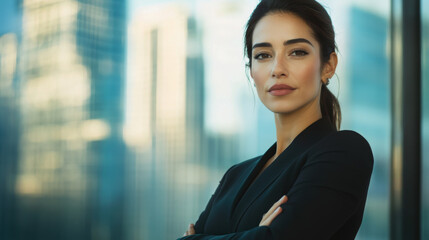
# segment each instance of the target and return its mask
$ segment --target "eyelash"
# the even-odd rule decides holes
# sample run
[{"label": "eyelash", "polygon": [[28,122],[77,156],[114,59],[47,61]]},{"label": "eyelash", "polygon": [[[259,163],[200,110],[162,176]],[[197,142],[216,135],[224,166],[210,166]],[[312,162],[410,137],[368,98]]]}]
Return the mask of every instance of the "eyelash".
[{"label": "eyelash", "polygon": [[[300,49],[296,49],[295,51],[294,49],[290,55],[292,56],[303,56],[308,55],[308,52],[304,50]],[[299,54],[297,55],[297,53],[301,53]],[[293,55],[294,54],[296,55]]]},{"label": "eyelash", "polygon": [[260,58],[260,56],[264,56],[263,55],[271,57],[270,54],[266,53],[258,53],[260,54],[256,54],[254,57],[254,59],[258,60],[262,60],[267,58],[269,57]]},{"label": "eyelash", "polygon": [[[290,56],[294,56],[301,57],[308,55],[308,52],[304,50],[300,49],[296,49],[291,52]],[[266,53],[259,53],[254,56],[254,59],[259,60],[261,60],[271,57],[270,54]],[[259,57],[264,56],[266,57],[261,58]],[[268,56],[270,57],[267,57]]]}]

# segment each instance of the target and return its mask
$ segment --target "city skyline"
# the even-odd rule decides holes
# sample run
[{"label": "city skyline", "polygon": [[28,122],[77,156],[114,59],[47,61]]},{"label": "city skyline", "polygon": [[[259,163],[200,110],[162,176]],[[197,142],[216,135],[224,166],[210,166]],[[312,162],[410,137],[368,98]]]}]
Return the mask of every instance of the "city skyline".
[{"label": "city skyline", "polygon": [[[188,2],[165,1],[159,4],[126,10],[126,4],[115,1],[101,0],[94,4],[81,0],[69,0],[50,4],[26,3],[22,5],[22,32],[1,35],[0,62],[0,98],[6,99],[0,114],[17,111],[15,117],[0,119],[13,128],[3,130],[9,136],[17,135],[15,155],[10,154],[9,163],[0,166],[17,171],[7,174],[14,187],[0,185],[0,190],[13,191],[0,207],[15,206],[7,214],[15,215],[14,222],[8,223],[11,229],[25,229],[35,236],[51,238],[62,236],[105,239],[116,238],[134,239],[159,237],[172,238],[181,236],[188,223],[196,220],[223,174],[231,165],[262,154],[276,140],[273,114],[262,105],[245,72],[242,50],[244,25],[256,1],[246,1],[247,5],[237,1],[195,1],[196,5],[190,7]],[[368,139],[380,164],[367,205],[374,208],[387,200],[384,190],[389,188],[381,168],[388,168],[390,119],[388,76],[379,75],[389,71],[387,48],[380,47],[386,44],[389,25],[386,17],[351,3],[330,7],[334,20],[342,19],[338,29],[342,63],[338,71],[340,87],[334,82],[329,88],[335,93],[340,88],[340,98],[345,110],[344,127],[358,130]],[[379,223],[373,213],[369,214],[362,227],[361,240],[373,235],[385,240],[386,229],[373,229],[370,223]],[[366,88],[375,85],[377,92],[366,91],[365,101],[361,101],[359,86]],[[38,222],[41,232],[36,234],[35,221],[26,216],[39,217],[44,213],[49,213]],[[374,122],[363,122],[362,112],[374,112]],[[361,67],[373,71],[371,77],[362,82]],[[57,226],[58,231],[48,235],[48,226]],[[159,235],[151,231],[160,227],[167,229]],[[375,64],[362,62],[362,58],[373,60]],[[338,1],[323,1],[328,7]],[[1,141],[11,145],[14,139]],[[61,224],[67,221],[72,222],[68,227]],[[176,209],[177,204],[184,206],[180,211]],[[347,30],[348,24],[356,27]],[[363,40],[370,42],[362,47]],[[18,160],[15,167],[12,163],[14,159]],[[377,216],[386,216],[386,211]]]}]

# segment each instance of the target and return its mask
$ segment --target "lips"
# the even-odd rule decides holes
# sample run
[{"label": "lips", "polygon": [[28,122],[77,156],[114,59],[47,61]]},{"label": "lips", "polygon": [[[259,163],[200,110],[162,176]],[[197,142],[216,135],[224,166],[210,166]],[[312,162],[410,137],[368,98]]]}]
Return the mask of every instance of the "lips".
[{"label": "lips", "polygon": [[273,91],[274,90],[281,90],[283,89],[294,90],[296,89],[288,85],[284,84],[276,84],[272,86],[269,90],[269,92]]},{"label": "lips", "polygon": [[296,89],[288,85],[284,84],[275,84],[269,89],[269,93],[274,96],[281,96],[286,95],[291,93]]}]

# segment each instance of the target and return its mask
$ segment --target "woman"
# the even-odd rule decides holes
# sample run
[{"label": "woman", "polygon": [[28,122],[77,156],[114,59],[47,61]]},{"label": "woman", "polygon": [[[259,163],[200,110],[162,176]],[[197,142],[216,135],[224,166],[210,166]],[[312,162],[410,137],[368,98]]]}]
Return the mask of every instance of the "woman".
[{"label": "woman", "polygon": [[339,103],[327,87],[330,78],[334,75],[337,64],[336,48],[333,28],[330,17],[322,6],[314,0],[261,0],[248,21],[245,37],[245,50],[249,59],[248,66],[260,99],[265,106],[274,113],[277,137],[277,141],[262,155],[233,166],[226,172],[206,208],[201,214],[195,225],[190,225],[183,239],[339,239],[343,240],[354,239],[361,224],[373,162],[372,150],[366,140],[355,131],[338,131],[341,119]]}]

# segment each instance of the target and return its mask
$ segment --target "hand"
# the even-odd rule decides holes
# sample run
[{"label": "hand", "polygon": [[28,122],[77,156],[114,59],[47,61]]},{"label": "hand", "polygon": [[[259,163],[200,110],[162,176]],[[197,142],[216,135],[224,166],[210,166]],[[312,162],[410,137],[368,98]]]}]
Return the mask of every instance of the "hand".
[{"label": "hand", "polygon": [[280,200],[275,203],[274,204],[269,210],[266,214],[264,214],[260,223],[259,226],[269,226],[274,219],[282,212],[282,208],[280,206],[281,204],[286,203],[288,199],[286,195],[284,195]]},{"label": "hand", "polygon": [[188,229],[184,234],[183,236],[187,236],[195,234],[194,224],[192,222],[190,225],[189,223]]}]

